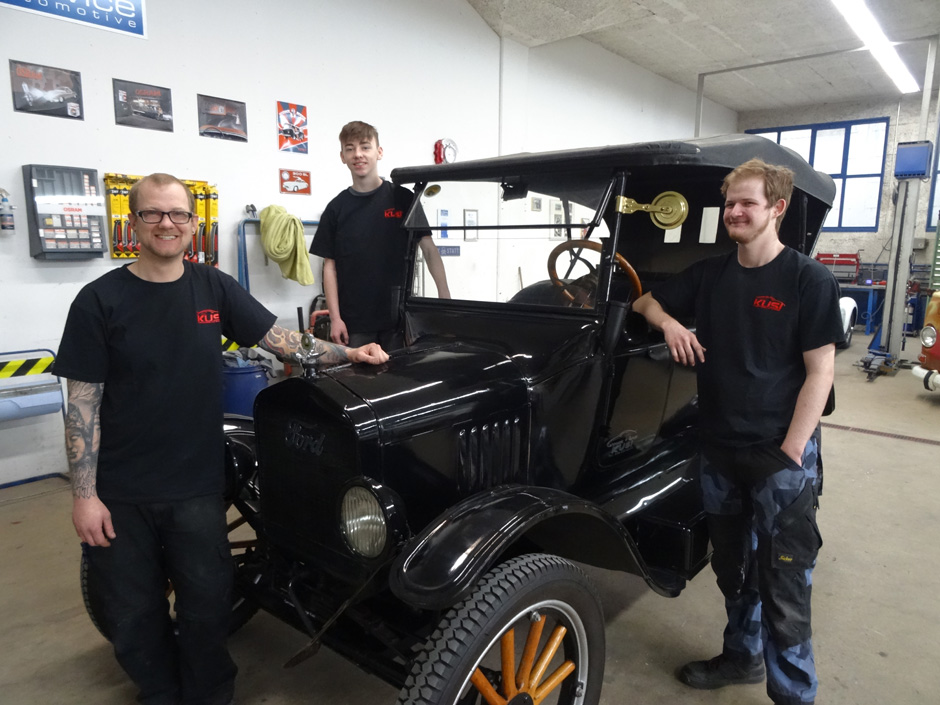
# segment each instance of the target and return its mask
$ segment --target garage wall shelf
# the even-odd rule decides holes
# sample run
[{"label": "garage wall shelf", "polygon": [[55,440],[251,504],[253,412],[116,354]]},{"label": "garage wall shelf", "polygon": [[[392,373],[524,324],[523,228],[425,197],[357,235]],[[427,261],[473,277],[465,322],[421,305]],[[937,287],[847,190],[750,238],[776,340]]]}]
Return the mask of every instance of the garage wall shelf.
[{"label": "garage wall shelf", "polygon": [[60,379],[51,372],[55,357],[53,351],[46,349],[31,349],[0,353],[0,422],[59,412],[64,413],[63,395]]}]

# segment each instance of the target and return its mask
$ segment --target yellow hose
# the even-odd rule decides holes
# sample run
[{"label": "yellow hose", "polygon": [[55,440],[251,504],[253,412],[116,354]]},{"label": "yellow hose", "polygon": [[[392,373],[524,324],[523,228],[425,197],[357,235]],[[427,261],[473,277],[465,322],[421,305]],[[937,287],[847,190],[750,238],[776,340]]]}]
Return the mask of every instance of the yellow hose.
[{"label": "yellow hose", "polygon": [[300,219],[287,213],[286,209],[281,206],[272,205],[260,210],[260,225],[261,243],[266,256],[278,264],[283,277],[294,280],[305,286],[313,284],[314,280],[304,237],[303,225]]}]

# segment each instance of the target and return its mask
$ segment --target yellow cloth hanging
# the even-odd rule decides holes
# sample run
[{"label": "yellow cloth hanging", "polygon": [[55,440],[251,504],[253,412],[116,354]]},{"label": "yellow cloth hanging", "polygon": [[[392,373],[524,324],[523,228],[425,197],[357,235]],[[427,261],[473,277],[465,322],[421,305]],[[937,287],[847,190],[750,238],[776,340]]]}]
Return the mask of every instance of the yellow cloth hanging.
[{"label": "yellow cloth hanging", "polygon": [[304,237],[303,224],[299,218],[289,214],[283,206],[272,205],[260,210],[260,227],[261,243],[266,256],[278,264],[284,278],[295,280],[303,286],[314,284],[314,278],[310,264]]}]

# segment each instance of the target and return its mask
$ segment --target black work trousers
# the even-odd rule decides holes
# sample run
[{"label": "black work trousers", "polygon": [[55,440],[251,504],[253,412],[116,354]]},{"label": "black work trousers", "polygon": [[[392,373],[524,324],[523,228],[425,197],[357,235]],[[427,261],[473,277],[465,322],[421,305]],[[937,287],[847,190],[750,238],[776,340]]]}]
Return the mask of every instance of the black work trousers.
[{"label": "black work trousers", "polygon": [[[233,571],[223,500],[218,495],[171,502],[139,504],[108,503],[116,536],[109,547],[83,546],[88,564],[88,589],[103,607],[102,626],[112,641],[116,659],[139,688],[138,701],[147,705],[227,705],[232,700],[237,669],[226,646],[231,619]],[[176,623],[171,620],[167,596],[168,580],[175,599]]]}]

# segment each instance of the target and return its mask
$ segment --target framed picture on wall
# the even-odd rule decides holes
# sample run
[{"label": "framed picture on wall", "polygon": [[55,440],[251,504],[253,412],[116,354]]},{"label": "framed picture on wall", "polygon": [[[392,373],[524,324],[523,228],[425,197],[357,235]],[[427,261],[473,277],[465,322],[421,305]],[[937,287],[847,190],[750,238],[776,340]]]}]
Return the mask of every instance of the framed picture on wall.
[{"label": "framed picture on wall", "polygon": [[113,98],[116,124],[146,129],[173,132],[172,100],[170,89],[113,78]]},{"label": "framed picture on wall", "polygon": [[305,106],[283,101],[277,101],[277,115],[278,147],[279,151],[294,152],[307,154],[308,150],[307,121],[307,110]]},{"label": "framed picture on wall", "polygon": [[551,223],[556,226],[551,232],[550,239],[565,239],[566,235],[566,220],[563,203],[559,200],[553,199],[549,199]]},{"label": "framed picture on wall", "polygon": [[311,176],[309,171],[304,171],[288,169],[281,169],[279,172],[279,187],[280,193],[286,193],[306,195],[311,195]]},{"label": "framed picture on wall", "polygon": [[9,64],[14,110],[66,118],[84,120],[82,89],[80,72],[23,62],[10,59]]},{"label": "framed picture on wall", "polygon": [[246,104],[242,102],[197,94],[197,107],[199,119],[199,134],[208,137],[244,142],[248,142]]},{"label": "framed picture on wall", "polygon": [[478,209],[463,209],[463,215],[464,225],[466,229],[464,231],[464,241],[476,241],[478,238],[478,230],[475,229],[478,224]]}]

